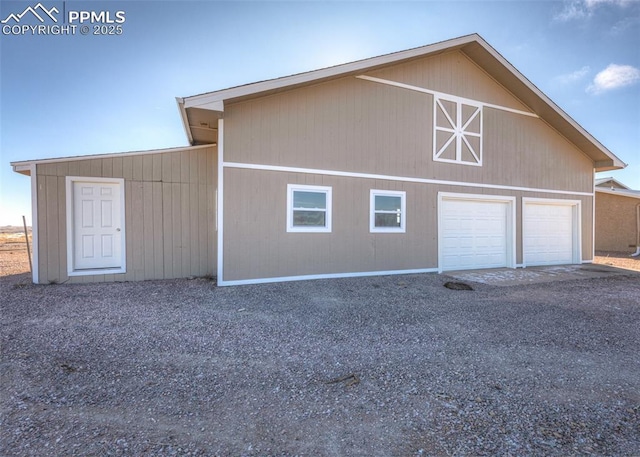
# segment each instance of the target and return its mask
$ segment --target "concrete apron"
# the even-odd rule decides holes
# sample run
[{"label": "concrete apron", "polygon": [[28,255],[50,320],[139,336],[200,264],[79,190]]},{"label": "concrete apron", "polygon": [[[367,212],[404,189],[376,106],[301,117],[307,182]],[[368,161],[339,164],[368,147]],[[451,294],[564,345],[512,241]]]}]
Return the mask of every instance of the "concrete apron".
[{"label": "concrete apron", "polygon": [[550,282],[571,280],[599,278],[624,275],[636,275],[640,277],[640,273],[634,271],[598,264],[583,264],[581,265],[542,266],[513,269],[505,268],[479,270],[453,271],[443,273],[460,281],[470,281],[498,286],[506,286],[521,285]]}]

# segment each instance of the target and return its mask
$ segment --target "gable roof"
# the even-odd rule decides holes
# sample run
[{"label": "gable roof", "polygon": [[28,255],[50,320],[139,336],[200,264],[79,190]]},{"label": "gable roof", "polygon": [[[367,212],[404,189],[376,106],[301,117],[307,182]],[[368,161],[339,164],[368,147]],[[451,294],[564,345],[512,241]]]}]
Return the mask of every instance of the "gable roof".
[{"label": "gable roof", "polygon": [[595,180],[595,191],[597,192],[610,194],[640,199],[640,190],[634,190],[617,180],[612,177],[606,177],[604,178],[600,178]]},{"label": "gable roof", "polygon": [[[606,188],[613,187],[618,187],[616,188],[631,190],[629,187],[617,180],[612,177],[607,177],[603,178],[600,178],[595,180],[595,186],[598,187],[602,187]],[[610,184],[607,183],[612,183]]]},{"label": "gable roof", "polygon": [[612,188],[600,187],[596,187],[595,190],[598,193],[603,193],[633,198],[640,199],[640,191],[632,190],[628,189]]},{"label": "gable roof", "polygon": [[13,171],[27,176],[31,176],[31,166],[40,164],[55,163],[100,159],[105,159],[123,157],[129,157],[145,155],[159,154],[179,152],[204,148],[214,146],[210,144],[205,145],[176,147],[160,149],[122,152],[98,154],[94,154],[78,156],[69,156],[52,158],[29,160],[9,162],[13,169]]},{"label": "gable roof", "polygon": [[[627,165],[611,152],[560,108],[493,48],[477,33],[425,46],[308,72],[253,83],[187,97],[176,99],[190,144],[212,143],[217,141],[217,119],[223,116],[225,103],[269,95],[307,85],[347,76],[357,76],[365,72],[416,59],[456,50],[463,53],[528,107],[544,121],[592,159],[596,170],[603,171],[623,168]],[[214,121],[210,120],[211,116],[206,116],[207,111],[214,116]]]}]

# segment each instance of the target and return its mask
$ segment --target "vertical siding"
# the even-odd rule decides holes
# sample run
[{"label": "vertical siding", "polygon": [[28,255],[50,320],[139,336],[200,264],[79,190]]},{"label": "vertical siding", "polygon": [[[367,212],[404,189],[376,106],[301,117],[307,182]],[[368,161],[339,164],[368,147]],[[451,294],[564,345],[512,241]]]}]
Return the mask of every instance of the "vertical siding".
[{"label": "vertical siding", "polygon": [[[582,260],[592,260],[592,197],[549,193],[463,187],[357,178],[225,168],[225,208],[234,208],[225,213],[224,268],[224,279],[229,281],[306,275],[420,269],[433,269],[438,267],[437,192],[511,196],[516,198],[516,263],[522,264],[522,215],[523,197],[580,200],[582,212]],[[286,200],[287,184],[323,185],[332,187],[332,233],[286,233]],[[369,233],[369,197],[371,189],[406,191],[406,233]]]},{"label": "vertical siding", "polygon": [[[233,212],[225,213],[224,280],[370,271],[391,270],[437,267],[437,247],[433,241],[436,231],[435,212],[414,209],[420,206],[422,201],[435,199],[424,186],[408,183],[274,172],[264,172],[253,170],[225,169],[225,208],[233,208]],[[286,233],[286,191],[288,183],[332,186],[332,233]],[[407,234],[369,233],[369,193],[372,188],[387,190],[405,190],[407,194]]]},{"label": "vertical siding", "polygon": [[[225,107],[225,161],[379,174],[572,191],[591,192],[593,161],[540,119],[486,107],[483,111],[483,166],[474,166],[433,161],[433,99],[432,95],[349,77],[296,89],[261,98],[229,104]],[[463,55],[457,53],[427,58],[369,73],[376,76],[493,104],[526,111],[530,110]]]},{"label": "vertical siding", "polygon": [[[217,151],[215,147],[165,153],[58,162],[37,165],[39,252],[40,282],[92,282],[176,278],[215,275],[216,260],[215,205]],[[66,204],[66,176],[125,178],[126,273],[67,277]]]}]

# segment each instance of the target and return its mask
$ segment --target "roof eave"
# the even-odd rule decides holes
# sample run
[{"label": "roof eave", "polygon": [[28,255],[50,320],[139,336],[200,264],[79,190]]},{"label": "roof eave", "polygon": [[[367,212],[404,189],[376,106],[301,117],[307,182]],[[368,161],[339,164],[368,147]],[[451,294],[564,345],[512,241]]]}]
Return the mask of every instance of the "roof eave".
[{"label": "roof eave", "polygon": [[[594,163],[596,171],[616,170],[626,167],[625,163],[605,147],[542,92],[478,34],[473,34],[429,45],[308,72],[182,98],[181,109],[198,108],[222,112],[226,103],[248,98],[256,97],[294,88],[306,84],[317,83],[334,78],[355,75],[381,67],[404,61],[459,49],[500,84],[515,95],[544,121],[586,154]],[[187,114],[182,114],[184,123]],[[185,128],[189,131],[188,120]]]},{"label": "roof eave", "polygon": [[619,189],[617,190],[599,187],[595,187],[595,191],[599,193],[603,193],[625,197],[640,199],[640,191],[636,191],[624,189]]},{"label": "roof eave", "polygon": [[190,145],[194,145],[194,142],[191,130],[189,126],[188,119],[185,107],[184,99],[180,97],[176,97],[176,101],[180,115],[187,139]]},{"label": "roof eave", "polygon": [[11,162],[10,164],[13,168],[15,172],[21,173],[26,175],[30,175],[30,167],[33,165],[77,161],[100,159],[106,159],[120,157],[129,157],[179,152],[184,151],[196,150],[208,147],[216,146],[215,142],[214,144],[209,144],[189,146],[184,146],[160,149],[121,152],[97,154],[77,156],[70,156],[51,158],[31,160]]},{"label": "roof eave", "polygon": [[[543,120],[567,139],[578,147],[594,161],[594,168],[598,171],[616,170],[626,167],[625,163],[603,145],[522,74],[486,41],[478,35],[476,42],[464,47],[462,51],[482,68],[494,79],[519,98],[524,104],[528,106]],[[492,65],[496,63],[500,65]]]},{"label": "roof eave", "polygon": [[31,165],[35,162],[31,161],[27,161],[23,162],[12,162],[9,164],[13,167],[13,171],[27,176],[31,176]]},{"label": "roof eave", "polygon": [[289,89],[301,85],[320,82],[324,80],[359,73],[365,70],[369,71],[375,68],[444,51],[449,51],[479,40],[485,41],[477,34],[473,34],[420,47],[334,66],[293,75],[244,85],[183,98],[185,103],[185,108],[195,107],[204,108],[217,103],[250,96],[258,96],[268,92],[273,92],[284,89]]},{"label": "roof eave", "polygon": [[607,160],[595,161],[594,164],[594,168],[596,172],[601,172],[608,171],[617,170],[625,168],[627,164],[621,161],[614,156],[616,160],[611,159]]}]

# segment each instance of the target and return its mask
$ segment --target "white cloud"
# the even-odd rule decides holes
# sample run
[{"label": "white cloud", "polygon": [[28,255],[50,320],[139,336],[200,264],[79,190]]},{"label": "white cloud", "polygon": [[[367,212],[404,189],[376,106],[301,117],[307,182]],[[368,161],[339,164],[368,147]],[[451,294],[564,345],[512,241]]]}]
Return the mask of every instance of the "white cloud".
[{"label": "white cloud", "polygon": [[595,77],[592,84],[587,88],[587,92],[598,94],[611,90],[632,85],[640,81],[640,69],[634,67],[629,65],[624,65],[610,64],[607,68],[599,72]]},{"label": "white cloud", "polygon": [[622,7],[625,7],[633,2],[633,0],[569,0],[564,2],[564,8],[559,13],[555,15],[554,19],[561,22],[565,22],[576,19],[584,19],[593,16],[596,10],[603,5],[610,5]]},{"label": "white cloud", "polygon": [[590,66],[583,66],[582,68],[573,72],[566,74],[560,75],[554,78],[558,83],[565,85],[574,83],[579,81],[585,77],[590,71]]}]

